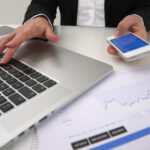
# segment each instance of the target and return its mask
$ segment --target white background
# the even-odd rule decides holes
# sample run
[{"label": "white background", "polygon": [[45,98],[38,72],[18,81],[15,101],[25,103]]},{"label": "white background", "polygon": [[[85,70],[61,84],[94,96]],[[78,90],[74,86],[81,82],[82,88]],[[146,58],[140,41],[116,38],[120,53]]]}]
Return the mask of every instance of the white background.
[{"label": "white background", "polygon": [[[29,4],[30,4],[31,0],[0,0],[0,24],[22,24],[24,17],[24,15]],[[59,17],[57,17],[58,19],[56,19],[55,24],[59,24]],[[59,14],[57,15],[59,16]]]}]

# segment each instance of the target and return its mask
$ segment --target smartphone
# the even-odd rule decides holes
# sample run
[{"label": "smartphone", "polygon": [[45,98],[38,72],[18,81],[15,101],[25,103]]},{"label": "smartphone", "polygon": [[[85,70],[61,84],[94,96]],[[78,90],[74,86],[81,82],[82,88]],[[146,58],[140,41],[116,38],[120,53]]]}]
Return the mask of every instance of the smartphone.
[{"label": "smartphone", "polygon": [[150,54],[150,43],[147,43],[149,42],[143,40],[137,36],[132,33],[129,33],[122,36],[118,37],[111,36],[113,37],[108,37],[107,40],[118,52],[119,55],[126,61],[131,61],[141,58]]},{"label": "smartphone", "polygon": [[14,30],[14,28],[6,26],[0,26],[0,37],[2,37],[10,33]]}]

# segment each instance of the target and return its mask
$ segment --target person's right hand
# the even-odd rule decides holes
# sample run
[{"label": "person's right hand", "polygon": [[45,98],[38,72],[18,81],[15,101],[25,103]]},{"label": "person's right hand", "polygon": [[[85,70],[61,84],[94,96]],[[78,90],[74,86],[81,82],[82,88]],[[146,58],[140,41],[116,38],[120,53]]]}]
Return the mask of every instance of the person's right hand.
[{"label": "person's right hand", "polygon": [[58,41],[58,37],[54,34],[47,19],[45,17],[41,16],[34,18],[30,20],[23,25],[14,30],[14,31],[5,37],[1,38],[0,41],[0,53],[2,53],[6,48],[6,51],[1,61],[0,60],[0,64],[5,64],[9,62],[19,46],[25,41],[36,37],[49,40],[51,42],[56,42]]},{"label": "person's right hand", "polygon": [[[131,32],[133,33],[139,37],[145,40],[146,42],[147,40],[147,34],[145,26],[143,21],[139,16],[132,14],[134,15],[130,15],[126,16],[122,21],[121,20],[117,27],[114,34],[115,37],[121,36],[125,34],[126,33]],[[112,46],[111,45],[107,47],[107,50],[110,55],[118,55],[118,51]]]}]

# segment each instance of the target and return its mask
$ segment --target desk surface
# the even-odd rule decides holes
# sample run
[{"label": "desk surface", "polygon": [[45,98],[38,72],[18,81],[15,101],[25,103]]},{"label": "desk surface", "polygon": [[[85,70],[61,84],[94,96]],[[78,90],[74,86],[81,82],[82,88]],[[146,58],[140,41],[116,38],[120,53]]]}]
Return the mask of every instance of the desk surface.
[{"label": "desk surface", "polygon": [[[107,50],[108,43],[106,42],[106,38],[113,35],[114,29],[112,28],[98,28],[78,27],[70,27],[64,26],[62,27],[57,27],[55,32],[56,32],[59,37],[59,42],[56,44],[58,45],[65,48],[69,49],[76,52],[87,56],[109,64],[113,65],[115,71],[116,70],[117,70],[139,66],[141,65],[150,63],[150,56],[144,58],[133,62],[128,63],[124,61],[118,56],[112,56],[108,54],[106,48]],[[150,41],[150,32],[148,36],[149,38]]]},{"label": "desk surface", "polygon": [[[107,53],[106,49],[108,45],[106,41],[106,39],[107,37],[112,35],[114,31],[114,29],[112,28],[94,28],[82,27],[62,26],[56,26],[55,31],[59,38],[59,42],[55,45],[61,46],[62,47],[76,52],[87,56],[104,62],[112,65],[114,69],[114,70],[118,70],[135,67],[135,66],[139,66],[145,64],[150,64],[150,56],[145,57],[139,60],[137,60],[133,62],[128,63],[124,61],[118,56],[112,56]],[[21,149],[21,146],[20,142],[29,143],[29,138],[31,141],[33,133],[32,131],[29,135],[26,135],[22,137],[21,141],[15,143],[15,148],[14,146],[13,150],[17,150],[22,149],[23,150],[23,146]],[[10,145],[10,148],[5,148],[5,150],[9,150],[12,149]],[[149,32],[148,38],[150,41],[150,34]],[[15,24],[15,26],[13,25],[15,28],[16,26]]]}]

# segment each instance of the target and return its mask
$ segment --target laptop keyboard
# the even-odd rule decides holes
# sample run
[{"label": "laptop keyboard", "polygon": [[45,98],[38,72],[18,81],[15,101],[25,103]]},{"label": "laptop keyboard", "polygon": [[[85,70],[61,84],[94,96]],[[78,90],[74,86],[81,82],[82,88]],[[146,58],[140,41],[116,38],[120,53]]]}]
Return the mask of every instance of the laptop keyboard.
[{"label": "laptop keyboard", "polygon": [[57,84],[56,81],[53,80],[32,68],[23,63],[18,61],[14,59],[12,59],[9,64],[0,66],[0,116],[1,116],[7,112],[15,108],[21,104],[25,102],[39,94],[51,87]]}]

